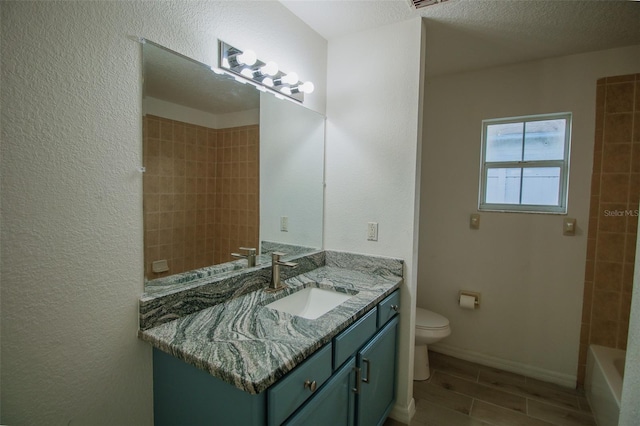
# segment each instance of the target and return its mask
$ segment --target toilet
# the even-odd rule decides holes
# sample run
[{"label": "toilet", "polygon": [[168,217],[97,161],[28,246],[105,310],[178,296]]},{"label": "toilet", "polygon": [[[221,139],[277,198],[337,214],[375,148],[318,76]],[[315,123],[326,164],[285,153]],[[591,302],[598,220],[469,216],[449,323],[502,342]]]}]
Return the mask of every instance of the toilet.
[{"label": "toilet", "polygon": [[430,376],[430,374],[427,345],[437,342],[451,334],[451,330],[449,320],[443,316],[434,312],[422,308],[416,307],[414,367],[414,380],[427,380]]}]

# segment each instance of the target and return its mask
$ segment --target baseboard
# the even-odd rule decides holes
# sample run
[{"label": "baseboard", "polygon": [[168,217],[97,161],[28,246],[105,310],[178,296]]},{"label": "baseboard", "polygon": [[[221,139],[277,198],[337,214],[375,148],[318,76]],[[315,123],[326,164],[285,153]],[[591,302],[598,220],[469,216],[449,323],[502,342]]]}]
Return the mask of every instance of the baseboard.
[{"label": "baseboard", "polygon": [[409,405],[405,407],[397,404],[394,405],[389,415],[390,418],[404,424],[408,425],[415,414],[416,410],[415,403],[415,399],[411,398]]},{"label": "baseboard", "polygon": [[543,369],[529,365],[500,358],[472,351],[449,346],[445,344],[437,343],[429,346],[429,350],[447,355],[464,360],[522,375],[547,382],[557,384],[564,387],[575,389],[577,384],[577,375],[572,375],[564,374],[549,370]]}]

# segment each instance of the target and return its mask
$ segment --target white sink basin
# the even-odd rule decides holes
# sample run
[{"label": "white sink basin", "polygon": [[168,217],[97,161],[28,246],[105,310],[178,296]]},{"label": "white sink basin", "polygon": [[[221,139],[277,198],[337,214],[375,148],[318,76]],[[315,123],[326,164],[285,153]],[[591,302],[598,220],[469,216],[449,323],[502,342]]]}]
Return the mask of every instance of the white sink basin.
[{"label": "white sink basin", "polygon": [[283,312],[309,319],[315,319],[330,311],[352,297],[353,295],[326,289],[312,287],[308,287],[266,305],[266,307]]}]

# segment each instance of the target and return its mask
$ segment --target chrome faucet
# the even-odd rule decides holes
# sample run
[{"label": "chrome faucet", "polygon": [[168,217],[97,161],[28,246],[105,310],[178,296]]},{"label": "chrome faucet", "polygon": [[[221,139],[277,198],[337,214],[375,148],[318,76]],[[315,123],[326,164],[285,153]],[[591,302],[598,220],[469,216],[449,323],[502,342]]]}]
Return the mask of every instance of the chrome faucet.
[{"label": "chrome faucet", "polygon": [[297,263],[280,261],[280,257],[286,253],[278,252],[272,252],[272,270],[271,281],[269,287],[265,290],[271,292],[280,290],[287,287],[281,283],[280,270],[280,266],[284,266],[294,268],[297,266]]},{"label": "chrome faucet", "polygon": [[256,264],[256,249],[252,248],[240,247],[239,249],[247,252],[247,254],[245,255],[237,253],[231,253],[231,256],[241,258],[246,258],[248,262],[248,263],[247,267],[254,267]]}]

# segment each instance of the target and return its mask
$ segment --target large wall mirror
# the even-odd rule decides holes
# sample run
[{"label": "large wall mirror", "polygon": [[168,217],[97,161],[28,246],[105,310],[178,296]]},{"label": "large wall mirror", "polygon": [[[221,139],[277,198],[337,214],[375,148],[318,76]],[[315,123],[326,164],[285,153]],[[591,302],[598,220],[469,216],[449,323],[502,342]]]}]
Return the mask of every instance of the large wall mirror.
[{"label": "large wall mirror", "polygon": [[211,266],[239,263],[231,254],[240,252],[241,247],[257,248],[258,254],[269,252],[269,247],[288,247],[318,249],[322,247],[324,176],[324,116],[291,101],[277,98],[272,94],[260,92],[253,85],[241,83],[229,75],[214,73],[210,67],[146,40],[142,45],[144,78],[143,95],[143,164],[145,168],[143,187],[145,281],[149,287],[203,268],[222,270]]}]

